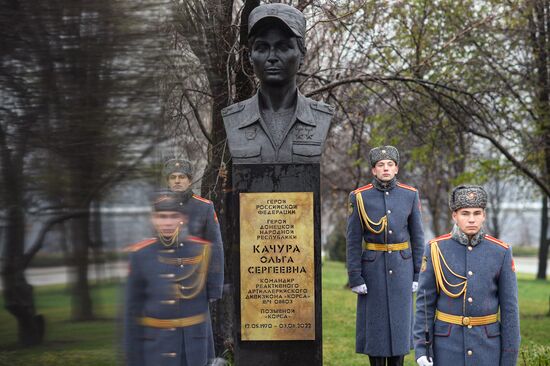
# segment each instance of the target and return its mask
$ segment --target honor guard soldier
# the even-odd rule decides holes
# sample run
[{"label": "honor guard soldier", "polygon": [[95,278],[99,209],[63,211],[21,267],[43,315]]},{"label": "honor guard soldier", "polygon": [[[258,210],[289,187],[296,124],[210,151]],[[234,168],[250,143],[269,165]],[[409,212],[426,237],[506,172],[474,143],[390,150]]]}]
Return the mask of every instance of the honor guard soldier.
[{"label": "honor guard soldier", "polygon": [[[417,299],[414,332],[415,352],[418,365],[425,366],[486,366],[511,366],[516,365],[520,341],[517,284],[511,247],[503,242],[484,233],[482,226],[486,217],[487,194],[481,186],[460,185],[453,190],[449,200],[454,226],[451,233],[441,236],[430,241],[423,256]],[[433,353],[429,346],[431,342]]]},{"label": "honor guard soldier", "polygon": [[127,366],[205,366],[214,359],[214,344],[209,309],[209,301],[221,298],[223,285],[223,251],[219,228],[212,203],[200,197],[192,197],[184,206],[180,205],[180,197],[174,192],[167,191],[155,195],[153,203],[152,223],[157,233],[156,237],[136,244],[130,247],[130,266],[126,293],[125,316],[125,350]]},{"label": "honor guard soldier", "polygon": [[416,189],[397,181],[399,158],[399,151],[394,146],[383,146],[372,149],[368,154],[374,178],[371,183],[350,193],[350,202],[347,232],[347,266],[350,286],[353,292],[358,293],[356,327],[356,352],[369,355],[370,365],[377,366],[394,365],[403,365],[404,355],[408,354],[411,348],[412,326],[412,294],[416,289],[421,263],[424,241],[419,195]]},{"label": "honor guard soldier", "polygon": [[306,21],[302,12],[287,4],[273,3],[258,6],[251,11],[248,23],[248,37],[250,61],[255,74],[259,81],[259,89],[256,95],[251,98],[228,107],[222,110],[230,153],[235,164],[282,163],[319,163],[323,147],[329,128],[334,109],[329,105],[305,97],[299,92],[296,82],[296,75],[303,62],[306,51],[304,40],[306,29]]}]

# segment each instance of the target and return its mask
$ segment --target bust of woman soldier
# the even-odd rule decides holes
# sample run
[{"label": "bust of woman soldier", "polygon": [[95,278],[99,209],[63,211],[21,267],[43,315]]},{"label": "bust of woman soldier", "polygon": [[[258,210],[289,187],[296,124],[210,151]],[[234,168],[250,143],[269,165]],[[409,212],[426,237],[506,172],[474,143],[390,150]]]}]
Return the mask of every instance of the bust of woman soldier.
[{"label": "bust of woman soldier", "polygon": [[296,75],[302,65],[306,50],[304,41],[306,21],[302,12],[286,4],[275,3],[257,6],[250,14],[248,31],[250,60],[255,75],[259,81],[259,91],[251,98],[233,105],[222,110],[229,148],[235,164],[318,163],[328,131],[334,108],[322,102],[317,102],[302,95],[297,88]]}]

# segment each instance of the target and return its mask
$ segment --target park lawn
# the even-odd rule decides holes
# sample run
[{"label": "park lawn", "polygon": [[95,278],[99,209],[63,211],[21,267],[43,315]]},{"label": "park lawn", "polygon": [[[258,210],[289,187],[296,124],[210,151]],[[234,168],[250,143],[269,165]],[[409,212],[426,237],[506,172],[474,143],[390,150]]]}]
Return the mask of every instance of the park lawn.
[{"label": "park lawn", "polygon": [[116,365],[117,353],[121,330],[121,325],[117,319],[119,314],[123,288],[120,284],[110,283],[100,286],[94,286],[92,293],[97,320],[84,322],[69,322],[71,310],[69,293],[66,287],[62,285],[35,287],[35,295],[38,311],[45,316],[46,324],[45,342],[40,346],[28,349],[21,349],[16,346],[16,323],[13,317],[6,312],[3,306],[3,298],[0,302],[2,308],[0,312],[0,366],[40,365],[45,366],[99,366]]},{"label": "park lawn", "polygon": [[[40,365],[47,366],[97,366],[116,365],[119,357],[121,328],[119,318],[123,288],[118,284],[112,283],[94,287],[93,298],[98,306],[96,312],[100,320],[89,322],[70,322],[70,298],[65,286],[48,286],[35,288],[37,304],[40,313],[45,314],[47,325],[46,342],[37,348],[21,350],[16,347],[16,322],[3,308],[2,300],[0,300],[0,366]],[[323,265],[323,342],[324,366],[341,366],[368,365],[367,356],[355,354],[355,306],[356,296],[348,289],[344,287],[347,281],[345,268],[343,263],[327,261]],[[521,319],[522,349],[524,355],[520,355],[519,365],[539,365],[533,362],[533,356],[543,360],[550,360],[550,316],[547,315],[549,310],[550,282],[534,280],[532,275],[518,275]],[[406,357],[405,366],[415,366],[413,355]],[[550,365],[549,362],[540,365]],[[522,363],[522,356],[526,361]]]}]

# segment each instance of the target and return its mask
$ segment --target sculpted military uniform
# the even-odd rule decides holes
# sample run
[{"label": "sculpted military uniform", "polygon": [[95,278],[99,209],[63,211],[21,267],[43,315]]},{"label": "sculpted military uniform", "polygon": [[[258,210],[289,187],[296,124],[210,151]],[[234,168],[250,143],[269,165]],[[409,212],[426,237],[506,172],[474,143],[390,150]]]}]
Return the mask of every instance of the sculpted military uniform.
[{"label": "sculpted military uniform", "polygon": [[[416,360],[427,354],[425,331],[427,327],[433,346],[433,365],[474,366],[486,365],[505,366],[516,365],[520,340],[517,294],[517,284],[511,248],[503,242],[480,231],[471,237],[466,235],[455,225],[452,232],[431,240],[425,250],[419,281],[414,332]],[[473,199],[477,193],[483,194],[482,189],[475,188],[465,190]],[[481,202],[462,207],[485,207],[485,202]]]},{"label": "sculpted military uniform", "polygon": [[[125,315],[125,348],[128,365],[147,366],[167,365],[182,366],[203,366],[215,357],[209,309],[209,300],[221,298],[223,285],[223,252],[220,231],[212,202],[195,195],[182,207],[188,218],[187,230],[182,230],[173,240],[166,242],[160,238],[153,238],[136,244],[130,248],[130,270],[127,285],[127,293]],[[176,210],[180,202],[176,196],[171,211]]]},{"label": "sculpted military uniform", "polygon": [[280,163],[319,163],[325,139],[326,139],[334,109],[325,103],[312,100],[297,92],[297,103],[294,115],[291,119],[291,123],[287,126],[282,139],[282,143],[278,144],[272,135],[261,115],[259,105],[258,94],[247,100],[230,106],[222,110],[222,114],[227,134],[229,148],[235,164]]},{"label": "sculpted military uniform", "polygon": [[350,207],[347,234],[347,264],[350,287],[366,284],[369,293],[358,296],[356,326],[356,352],[381,357],[388,357],[408,354],[411,347],[412,303],[412,283],[417,280],[420,269],[424,242],[419,196],[416,189],[393,180],[384,188],[369,184],[354,191],[349,195]]}]

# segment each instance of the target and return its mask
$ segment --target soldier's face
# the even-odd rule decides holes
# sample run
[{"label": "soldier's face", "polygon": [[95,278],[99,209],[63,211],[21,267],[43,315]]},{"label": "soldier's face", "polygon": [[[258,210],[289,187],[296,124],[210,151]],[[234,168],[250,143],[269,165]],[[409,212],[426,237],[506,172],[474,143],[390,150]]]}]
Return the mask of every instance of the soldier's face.
[{"label": "soldier's face", "polygon": [[185,174],[179,173],[173,173],[169,175],[168,180],[169,189],[175,192],[184,191],[188,189],[190,187],[191,183],[190,179]]},{"label": "soldier's face", "polygon": [[472,236],[478,233],[481,229],[486,217],[485,210],[481,208],[462,208],[452,213],[452,217],[454,221],[462,232],[469,236]]},{"label": "soldier's face", "polygon": [[392,160],[379,160],[376,164],[372,169],[372,174],[378,179],[385,182],[390,181],[395,177],[398,172],[398,165]]},{"label": "soldier's face", "polygon": [[185,225],[187,222],[187,217],[183,214],[179,212],[175,211],[161,211],[157,212],[153,212],[152,217],[152,223],[156,231],[160,234],[165,237],[169,237],[174,235],[179,226]]},{"label": "soldier's face", "polygon": [[298,46],[297,39],[287,34],[279,27],[275,25],[259,31],[252,45],[250,52],[250,61],[253,66],[255,74],[262,84],[283,85],[295,79],[298,71],[302,63],[303,56]]}]

